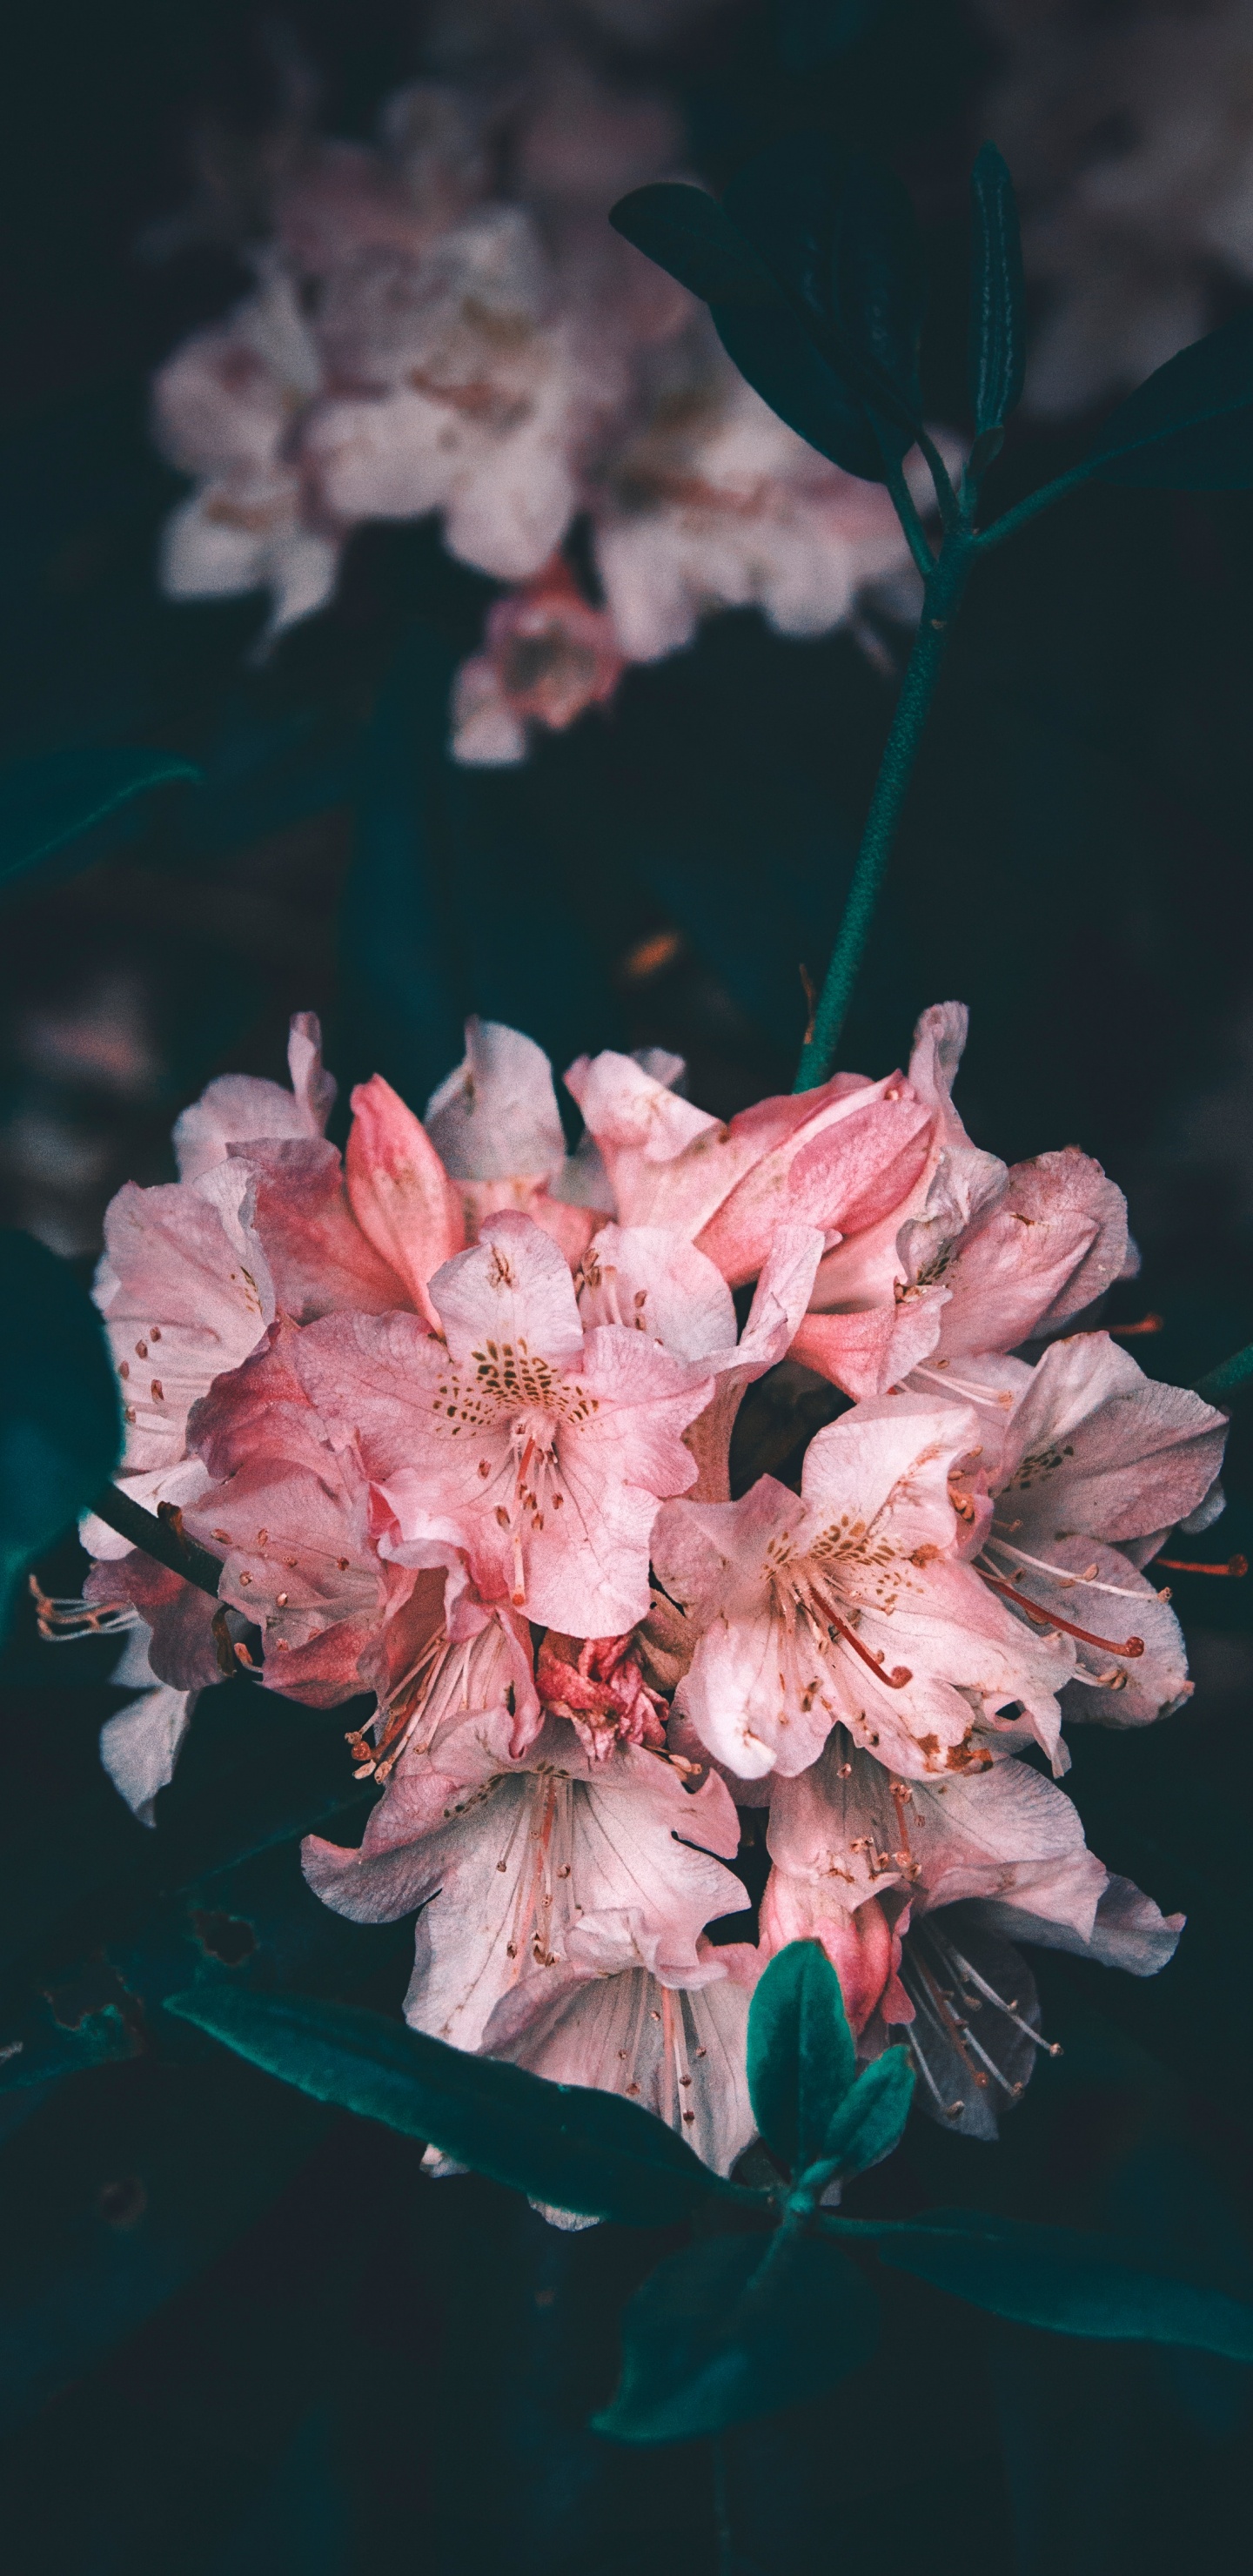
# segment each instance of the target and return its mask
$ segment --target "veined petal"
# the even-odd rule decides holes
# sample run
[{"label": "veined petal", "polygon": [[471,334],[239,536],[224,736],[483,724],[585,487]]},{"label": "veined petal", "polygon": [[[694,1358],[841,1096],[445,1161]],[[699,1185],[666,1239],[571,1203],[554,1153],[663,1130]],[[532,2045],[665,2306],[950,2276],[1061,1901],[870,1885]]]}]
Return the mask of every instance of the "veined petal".
[{"label": "veined petal", "polygon": [[174,1125],[173,1142],[180,1179],[190,1183],[224,1159],[232,1147],[262,1140],[321,1138],[336,1095],[336,1083],[322,1065],[320,1022],[314,1013],[299,1013],[291,1020],[288,1051],[292,1088],[249,1076],[228,1074],[211,1082],[198,1100],[183,1111]]},{"label": "veined petal", "polygon": [[418,1120],[381,1076],[376,1075],[352,1092],[353,1121],[345,1162],[348,1195],[354,1217],[375,1250],[403,1280],[415,1305],[434,1326],[438,1322],[428,1295],[428,1283],[435,1271],[460,1249],[465,1237],[461,1206],[438,1155]]},{"label": "veined petal", "polygon": [[668,2122],[713,2170],[726,2175],[756,2133],[745,2073],[747,2026],[752,1981],[721,1970],[727,1953],[699,1945],[706,1964],[717,1963],[710,1981],[692,1989],[663,1986],[644,1969],[632,1966],[612,1974],[533,1970],[497,2005],[483,2035],[484,2052],[524,2066],[549,2080],[617,2092]]},{"label": "veined petal", "polygon": [[565,1143],[549,1059],[533,1040],[501,1024],[472,1018],[466,1022],[466,1057],[430,1097],[424,1116],[425,1129],[449,1176],[456,1181],[497,1182],[520,1178],[547,1179],[561,1167],[565,1157]]}]

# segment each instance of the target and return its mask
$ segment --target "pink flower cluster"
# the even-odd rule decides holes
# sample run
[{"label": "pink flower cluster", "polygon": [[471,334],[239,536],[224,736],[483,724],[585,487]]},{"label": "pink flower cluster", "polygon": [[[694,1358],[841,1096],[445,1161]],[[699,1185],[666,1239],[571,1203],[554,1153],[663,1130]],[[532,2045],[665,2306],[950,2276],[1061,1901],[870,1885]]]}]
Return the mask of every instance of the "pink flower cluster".
[{"label": "pink flower cluster", "polygon": [[[1011,1934],[1149,1974],[1171,1956],[1181,1923],[1091,1855],[1066,1792],[1063,1720],[1136,1726],[1175,1709],[1190,1689],[1178,1623],[1144,1569],[1177,1521],[1213,1518],[1226,1419],[1193,1394],[1151,1380],[1084,1312],[1135,1263],[1121,1193],[1073,1147],[1009,1169],[969,1141],[951,1099],[966,1013],[946,1004],[923,1015],[908,1070],[761,1101],[724,1125],[682,1097],[676,1058],[604,1053],[567,1071],[585,1134],[569,1154],[547,1058],[522,1034],[472,1021],[464,1060],[417,1118],[379,1076],[357,1090],[345,1155],[322,1136],[332,1094],[311,1018],[292,1023],[291,1086],[223,1078],[177,1122],[178,1182],[118,1194],[97,1289],[126,1393],[128,1491],[179,1508],[185,1530],[221,1560],[225,1612],[93,1522],[88,1596],[149,1631],[149,1688],[107,1730],[106,1761],[143,1812],[170,1770],[187,1699],[231,1654],[254,1683],[320,1707],[373,1695],[349,1736],[356,1771],[381,1784],[359,1850],[309,1838],[305,1874],[327,1904],[362,1922],[418,1914],[408,2020],[449,2042],[640,2099],[726,2171],[753,2136],[743,2065],[747,2003],[764,1959],[797,1935],[824,1943],[867,2058],[899,2039],[913,2051],[924,2106],[976,2135],[1021,2091],[1040,2040],[1034,1985]],[[730,1439],[746,1391],[770,1370],[783,1397],[835,1387],[794,1486],[763,1473],[732,1499]],[[771,1865],[756,1940],[719,1937],[747,1903],[734,1863],[744,1834],[764,1837]]]},{"label": "pink flower cluster", "polygon": [[[859,598],[878,585],[912,615],[912,567],[887,493],[829,465],[771,413],[726,359],[704,308],[610,229],[606,211],[621,192],[680,167],[683,136],[666,98],[601,83],[572,55],[549,54],[503,86],[416,85],[387,103],[377,148],[324,142],[276,188],[273,239],[255,254],[256,290],[226,319],[189,339],[160,370],[155,389],[156,430],[166,453],[195,483],[165,529],[161,578],[177,598],[270,591],[272,636],[327,602],[347,533],[364,520],[411,520],[437,513],[452,554],[512,587],[489,615],[483,648],[459,672],[451,706],[457,758],[489,766],[523,759],[531,726],[559,729],[611,695],[627,664],[652,661],[688,644],[707,610],[754,604],[785,634],[821,634],[854,615]],[[600,599],[585,597],[559,550],[580,513],[588,522]]]}]

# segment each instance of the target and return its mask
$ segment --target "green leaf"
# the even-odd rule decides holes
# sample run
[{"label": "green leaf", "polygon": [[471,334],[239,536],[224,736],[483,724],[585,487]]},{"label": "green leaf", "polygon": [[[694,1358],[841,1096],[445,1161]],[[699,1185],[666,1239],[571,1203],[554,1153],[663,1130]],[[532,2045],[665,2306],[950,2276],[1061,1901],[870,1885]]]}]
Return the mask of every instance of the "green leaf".
[{"label": "green leaf", "polygon": [[823,2154],[814,2167],[800,2177],[801,2185],[821,2188],[838,2177],[851,2178],[882,2160],[896,2146],[905,2126],[914,2090],[915,2070],[907,2049],[894,2045],[862,2071],[840,2105],[827,2133]]},{"label": "green leaf", "polygon": [[1102,480],[1132,486],[1192,490],[1253,488],[1253,313],[1246,312],[1189,346],[1155,372],[1115,411],[1098,436],[1084,463]]},{"label": "green leaf", "polygon": [[1246,1386],[1253,1377],[1253,1344],[1248,1344],[1209,1371],[1197,1383],[1195,1391],[1208,1401],[1216,1403],[1224,1396],[1235,1392]]},{"label": "green leaf", "polygon": [[851,369],[836,309],[837,246],[854,158],[823,133],[786,136],[753,158],[735,175],[726,192],[725,211],[760,257],[786,299],[779,309],[714,306],[713,319],[729,355],[771,408],[821,453],[863,479],[884,480],[883,456]]},{"label": "green leaf", "polygon": [[25,1565],[68,1528],[108,1478],[121,1449],[122,1423],[116,1379],[100,1317],[68,1265],[30,1235],[0,1231],[0,1616],[9,1589]]},{"label": "green leaf", "polygon": [[65,844],[83,835],[134,798],[167,784],[196,781],[201,773],[186,761],[164,752],[110,748],[80,748],[43,755],[0,772],[0,887],[23,877]]},{"label": "green leaf", "polygon": [[292,1994],[274,1997],[215,1988],[173,1996],[165,2008],[193,2023],[254,2064],[311,2094],[436,2145],[462,2163],[549,2204],[587,2215],[646,2225],[680,2220],[710,2196],[750,2205],[761,2199],[713,2175],[663,2121],[618,2096],[587,2088],[552,2084],[522,2069],[456,2049],[376,2013]]},{"label": "green leaf", "polygon": [[748,2023],[747,2062],[750,2097],[755,2118],[770,2150],[796,2176],[825,2155],[832,2123],[856,2076],[856,2054],[838,1978],[819,1942],[807,1940],[790,1943],[771,1960],[755,1988]]},{"label": "green leaf", "polygon": [[832,2386],[871,2356],[877,2336],[878,2310],[873,2291],[853,2265],[822,2239],[781,2230],[773,2235],[722,2235],[702,2240],[664,2261],[629,2302],[623,2317],[622,2377],[610,2405],[592,2421],[594,2430],[622,2441],[644,2443],[691,2439],[791,2406]]},{"label": "green leaf", "polygon": [[1166,2343],[1211,2351],[1236,2360],[1253,2361],[1253,2305],[1155,2264],[1153,2257],[1105,2236],[956,2209],[940,2209],[917,2223],[823,2217],[822,2226],[834,2237],[873,2243],[879,2260],[1007,2319],[1079,2337]]},{"label": "green leaf", "polygon": [[715,198],[693,185],[677,183],[654,183],[633,191],[615,204],[608,217],[615,229],[694,294],[708,301],[776,305],[780,300],[779,289],[761,258]]},{"label": "green leaf", "polygon": [[978,437],[1000,429],[1021,398],[1025,365],[1024,286],[1018,212],[1012,180],[1003,158],[992,144],[985,145],[976,158],[971,179],[973,225],[968,356],[970,402]]},{"label": "green leaf", "polygon": [[[777,415],[820,452],[864,479],[883,480],[883,460],[863,409],[835,363],[829,253],[836,213],[830,164],[833,147],[811,136],[781,159],[777,147],[750,163],[732,184],[725,207],[697,188],[664,182],[636,190],[617,203],[609,216],[616,229],[694,293],[708,300],[718,334],[734,364]],[[746,224],[739,223],[735,210],[743,206]],[[842,174],[847,156],[836,156]]]},{"label": "green leaf", "polygon": [[919,353],[925,282],[921,238],[910,194],[890,170],[860,154],[849,159],[832,246],[834,300],[841,345],[856,387],[873,406],[882,439],[903,454],[914,443],[920,429]]}]

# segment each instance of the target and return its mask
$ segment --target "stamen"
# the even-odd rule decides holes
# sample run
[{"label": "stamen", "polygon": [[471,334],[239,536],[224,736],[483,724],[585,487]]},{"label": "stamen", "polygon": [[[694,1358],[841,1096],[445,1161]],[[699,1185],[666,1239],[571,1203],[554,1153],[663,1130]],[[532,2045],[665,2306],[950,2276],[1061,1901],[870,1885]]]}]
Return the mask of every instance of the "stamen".
[{"label": "stamen", "polygon": [[[994,1988],[984,1980],[954,1944],[947,1943],[949,1954],[963,1978],[967,1980],[1036,2046],[1055,2058],[1063,2053],[1062,2043],[1050,2043],[1016,2011],[1016,1999],[1007,2003]],[[931,1933],[932,1940],[939,1944],[939,1936]]]},{"label": "stamen", "polygon": [[1046,1611],[1015,1590],[1011,1582],[977,1567],[982,1580],[1005,1597],[1038,1627],[1061,1630],[1079,1641],[1128,1658],[1137,1658],[1144,1653],[1144,1639],[1133,1636],[1120,1643],[1087,1631],[1057,1615]]},{"label": "stamen", "polygon": [[1248,1559],[1242,1554],[1237,1554],[1225,1562],[1196,1562],[1158,1558],[1153,1562],[1165,1570],[1180,1571],[1196,1574],[1242,1579],[1249,1572]]},{"label": "stamen", "polygon": [[28,1576],[28,1585],[35,1604],[40,1638],[49,1643],[67,1643],[93,1635],[115,1635],[141,1623],[140,1612],[128,1601],[94,1604],[79,1598],[53,1598],[43,1592],[34,1574]]},{"label": "stamen", "polygon": [[912,2027],[905,2026],[905,2039],[917,2066],[932,2096],[943,2115],[948,2119],[959,2118],[966,2106],[963,2100],[946,2103],[930,2069],[916,2032]]},{"label": "stamen", "polygon": [[1107,1327],[1110,1338],[1131,1338],[1139,1336],[1155,1335],[1164,1329],[1164,1319],[1159,1313],[1149,1313],[1140,1320],[1120,1326]]},{"label": "stamen", "polygon": [[997,1535],[994,1530],[985,1543],[1046,1574],[1064,1588],[1089,1588],[1118,1597],[1139,1600],[1144,1596],[1134,1589],[1096,1580],[1094,1566],[1085,1573],[1077,1574],[1034,1556]]},{"label": "stamen", "polygon": [[865,1646],[848,1624],[831,1610],[828,1615],[832,1627],[853,1649],[876,1678],[892,1689],[902,1689],[913,1680],[911,1669],[899,1666],[888,1672],[885,1667],[883,1650],[873,1652]]}]

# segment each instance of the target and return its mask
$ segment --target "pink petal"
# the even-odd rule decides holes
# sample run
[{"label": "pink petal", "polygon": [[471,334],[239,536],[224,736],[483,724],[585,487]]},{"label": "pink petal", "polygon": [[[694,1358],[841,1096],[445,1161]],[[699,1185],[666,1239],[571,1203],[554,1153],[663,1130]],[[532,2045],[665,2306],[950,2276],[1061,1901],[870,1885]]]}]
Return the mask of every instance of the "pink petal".
[{"label": "pink petal", "polygon": [[431,1295],[453,1359],[463,1366],[479,1359],[489,1343],[512,1358],[525,1354],[555,1369],[580,1353],[583,1335],[568,1266],[549,1237],[525,1217],[506,1213],[489,1219],[478,1244],[445,1265],[431,1283]]},{"label": "pink petal", "polygon": [[354,1118],[346,1154],[347,1189],[353,1215],[372,1246],[406,1284],[414,1304],[433,1326],[437,1320],[427,1294],[427,1282],[465,1240],[459,1200],[423,1127],[380,1075],[352,1092]]},{"label": "pink petal", "polygon": [[548,1058],[530,1038],[501,1024],[472,1018],[466,1024],[466,1059],[433,1093],[425,1108],[424,1129],[452,1179],[479,1183],[549,1179],[565,1159],[565,1142]]}]

